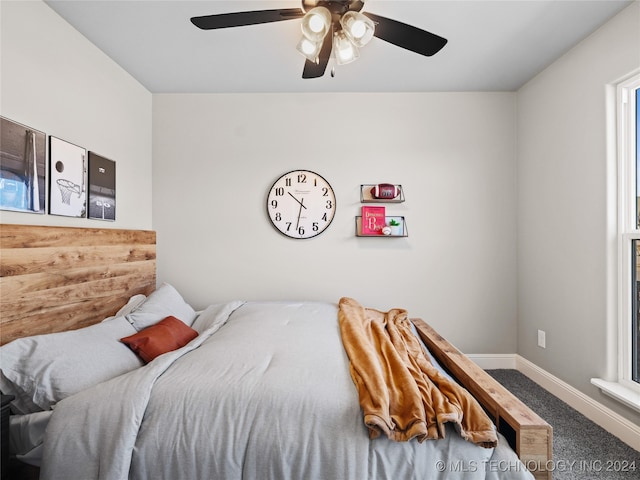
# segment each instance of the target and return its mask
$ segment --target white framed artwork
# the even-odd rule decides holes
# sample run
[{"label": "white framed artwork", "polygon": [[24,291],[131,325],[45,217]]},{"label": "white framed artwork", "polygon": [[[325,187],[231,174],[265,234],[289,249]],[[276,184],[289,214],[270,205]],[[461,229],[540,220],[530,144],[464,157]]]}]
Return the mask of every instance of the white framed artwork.
[{"label": "white framed artwork", "polygon": [[50,160],[50,195],[49,210],[50,214],[74,217],[86,217],[86,149],[55,137],[51,136],[49,148]]}]

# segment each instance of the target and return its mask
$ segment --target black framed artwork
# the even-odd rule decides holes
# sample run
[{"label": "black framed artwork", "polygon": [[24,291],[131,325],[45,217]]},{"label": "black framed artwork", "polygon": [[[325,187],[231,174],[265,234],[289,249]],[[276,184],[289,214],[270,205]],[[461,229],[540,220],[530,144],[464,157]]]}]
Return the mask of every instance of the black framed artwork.
[{"label": "black framed artwork", "polygon": [[90,151],[89,154],[89,200],[88,217],[93,219],[108,220],[115,221],[116,209],[116,166],[115,161],[110,160]]},{"label": "black framed artwork", "polygon": [[50,136],[49,154],[50,158],[50,192],[49,213],[57,215],[76,217],[86,217],[86,152],[84,148],[55,137]]},{"label": "black framed artwork", "polygon": [[46,134],[6,118],[0,116],[0,209],[14,211],[41,214],[45,214],[46,188]]}]

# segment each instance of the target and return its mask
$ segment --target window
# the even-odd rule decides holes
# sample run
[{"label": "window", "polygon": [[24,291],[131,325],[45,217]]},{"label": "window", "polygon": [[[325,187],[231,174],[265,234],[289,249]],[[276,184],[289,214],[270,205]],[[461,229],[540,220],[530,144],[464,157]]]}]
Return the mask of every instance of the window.
[{"label": "window", "polygon": [[[619,178],[618,182],[619,212],[619,235],[620,261],[624,263],[620,272],[619,287],[630,294],[621,294],[621,307],[619,311],[619,382],[631,388],[637,387],[640,392],[640,355],[638,351],[640,330],[639,326],[640,318],[640,151],[639,147],[640,111],[639,105],[640,93],[640,75],[635,75],[618,86],[617,99],[618,118],[617,123]],[[628,269],[623,266],[629,264]]]},{"label": "window", "polygon": [[617,167],[617,288],[618,295],[617,322],[618,339],[617,344],[617,381],[613,382],[593,378],[591,382],[603,391],[635,409],[640,411],[640,220],[640,73],[637,72],[616,86],[615,103],[616,115],[615,128]]}]

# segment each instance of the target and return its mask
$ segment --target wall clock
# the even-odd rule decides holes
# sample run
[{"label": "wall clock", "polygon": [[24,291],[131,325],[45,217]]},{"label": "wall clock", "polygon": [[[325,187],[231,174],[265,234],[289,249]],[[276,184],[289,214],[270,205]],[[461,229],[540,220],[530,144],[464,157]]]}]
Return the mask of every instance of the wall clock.
[{"label": "wall clock", "polygon": [[276,229],[286,236],[297,239],[304,239],[314,237],[326,230],[333,220],[336,209],[336,201],[334,192],[330,184],[321,176],[314,172],[306,170],[294,170],[283,175],[275,181],[269,191],[266,204],[268,216]]}]

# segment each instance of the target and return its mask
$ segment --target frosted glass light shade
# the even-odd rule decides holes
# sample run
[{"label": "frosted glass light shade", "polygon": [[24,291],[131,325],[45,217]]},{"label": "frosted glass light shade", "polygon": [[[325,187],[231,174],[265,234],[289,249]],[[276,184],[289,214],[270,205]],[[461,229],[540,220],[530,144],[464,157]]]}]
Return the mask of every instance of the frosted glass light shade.
[{"label": "frosted glass light shade", "polygon": [[353,61],[359,57],[358,49],[348,38],[343,30],[341,30],[334,35],[333,42],[333,50],[335,58],[337,64],[341,65],[349,63]]},{"label": "frosted glass light shade", "polygon": [[315,42],[321,42],[329,31],[331,24],[331,13],[326,7],[315,7],[306,13],[302,20],[301,26],[303,35],[308,39]]},{"label": "frosted glass light shade", "polygon": [[340,20],[340,22],[346,35],[352,43],[358,47],[361,47],[365,45],[373,38],[375,30],[375,25],[372,20],[359,12],[349,11],[344,14]]},{"label": "frosted glass light shade", "polygon": [[304,56],[308,59],[313,62],[318,63],[319,54],[321,50],[322,46],[322,42],[315,42],[307,38],[303,35],[300,41],[297,46],[297,50]]}]

